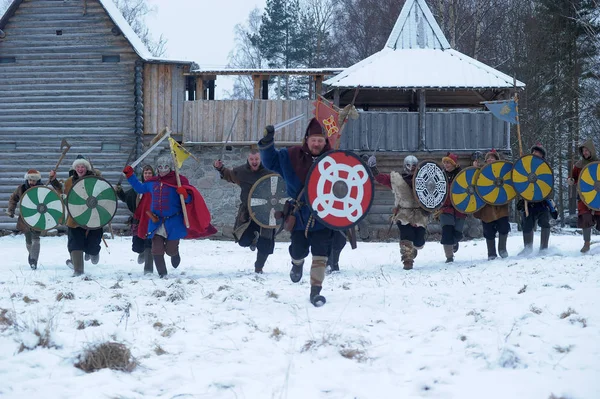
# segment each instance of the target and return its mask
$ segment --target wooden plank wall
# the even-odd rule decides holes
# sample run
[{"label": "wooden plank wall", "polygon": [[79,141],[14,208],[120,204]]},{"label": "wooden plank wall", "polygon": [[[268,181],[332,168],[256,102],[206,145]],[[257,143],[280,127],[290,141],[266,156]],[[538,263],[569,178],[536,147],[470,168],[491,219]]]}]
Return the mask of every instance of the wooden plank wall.
[{"label": "wooden plank wall", "polygon": [[312,100],[200,100],[184,102],[183,142],[222,142],[226,140],[236,113],[238,113],[230,142],[257,142],[262,136],[266,125],[279,123],[300,114],[305,114],[306,118],[278,131],[277,136],[278,141],[295,142],[300,142],[304,136],[308,120],[313,116]]},{"label": "wooden plank wall", "polygon": [[156,134],[165,127],[169,127],[174,133],[181,134],[183,130],[185,91],[185,74],[187,66],[181,65],[157,63],[146,63],[144,66],[144,81],[143,86],[144,108],[144,134],[148,134],[152,135]]}]

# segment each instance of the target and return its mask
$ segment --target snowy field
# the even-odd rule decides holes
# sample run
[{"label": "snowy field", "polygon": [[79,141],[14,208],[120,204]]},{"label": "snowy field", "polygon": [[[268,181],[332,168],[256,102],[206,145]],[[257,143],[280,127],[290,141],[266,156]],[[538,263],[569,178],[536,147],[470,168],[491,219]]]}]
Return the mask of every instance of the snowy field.
[{"label": "snowy field", "polygon": [[[29,269],[23,236],[0,237],[0,355],[0,398],[371,398],[600,399],[600,245],[594,245],[589,255],[580,255],[581,236],[551,236],[549,253],[522,259],[514,256],[523,246],[518,232],[509,238],[508,248],[512,258],[487,262],[484,240],[462,243],[454,264],[444,264],[442,245],[430,241],[416,259],[414,271],[402,271],[398,243],[361,243],[354,252],[348,246],[341,255],[341,272],[326,278],[323,291],[328,303],[320,309],[310,305],[308,266],[302,281],[294,285],[289,279],[290,262],[286,243],[278,243],[261,276],[253,274],[254,253],[231,242],[203,240],[181,242],[182,264],[176,271],[169,266],[169,280],[143,276],[127,237],[108,240],[110,254],[103,247],[99,265],[86,264],[86,277],[73,278],[66,265],[66,237],[42,238],[39,270]],[[106,340],[126,344],[140,365],[131,373],[106,369],[88,374],[73,366],[84,349]],[[49,338],[40,348],[36,330]]]}]

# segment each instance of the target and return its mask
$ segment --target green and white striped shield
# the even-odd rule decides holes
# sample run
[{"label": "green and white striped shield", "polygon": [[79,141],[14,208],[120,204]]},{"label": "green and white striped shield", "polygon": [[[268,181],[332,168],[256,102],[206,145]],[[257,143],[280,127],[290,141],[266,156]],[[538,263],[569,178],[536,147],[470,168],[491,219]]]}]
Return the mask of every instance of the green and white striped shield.
[{"label": "green and white striped shield", "polygon": [[45,186],[34,186],[25,191],[21,198],[19,206],[20,214],[26,225],[35,230],[42,231],[46,231],[55,228],[63,221],[65,208],[59,194],[55,191]]},{"label": "green and white striped shield", "polygon": [[117,209],[117,199],[116,194],[112,186],[109,182],[102,178],[94,176],[87,176],[77,180],[67,195],[66,204],[70,215],[79,226],[89,229],[99,229],[108,224],[113,218]]}]

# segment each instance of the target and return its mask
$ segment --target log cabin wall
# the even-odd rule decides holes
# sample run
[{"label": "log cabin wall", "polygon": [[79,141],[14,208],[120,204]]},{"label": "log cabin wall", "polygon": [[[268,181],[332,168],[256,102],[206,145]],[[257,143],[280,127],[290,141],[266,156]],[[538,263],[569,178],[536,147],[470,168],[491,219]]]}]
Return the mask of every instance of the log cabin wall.
[{"label": "log cabin wall", "polygon": [[[134,69],[136,61],[140,59],[97,0],[54,1],[48,0],[23,0],[2,28],[6,36],[0,40],[0,96],[2,103],[0,110],[0,209],[5,210],[10,195],[23,180],[24,172],[32,167],[40,170],[45,180],[49,170],[54,167],[61,153],[60,148],[61,139],[65,138],[72,146],[58,172],[58,179],[65,179],[71,164],[78,153],[90,157],[95,167],[101,170],[105,178],[114,183],[120,174],[134,140],[135,113],[134,108]],[[124,227],[129,214],[124,208],[120,207],[113,224]],[[0,228],[14,229],[14,219],[9,219],[0,211]]]}]

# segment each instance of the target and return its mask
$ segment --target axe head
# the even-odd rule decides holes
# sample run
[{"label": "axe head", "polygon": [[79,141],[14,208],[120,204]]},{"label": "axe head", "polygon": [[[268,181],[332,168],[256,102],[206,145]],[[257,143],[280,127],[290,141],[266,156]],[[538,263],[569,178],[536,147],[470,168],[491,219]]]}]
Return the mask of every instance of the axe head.
[{"label": "axe head", "polygon": [[66,150],[70,149],[71,146],[70,145],[67,141],[66,139],[62,139],[60,147],[61,150],[67,149]]}]

